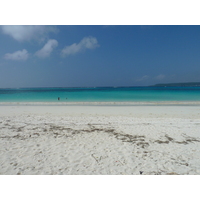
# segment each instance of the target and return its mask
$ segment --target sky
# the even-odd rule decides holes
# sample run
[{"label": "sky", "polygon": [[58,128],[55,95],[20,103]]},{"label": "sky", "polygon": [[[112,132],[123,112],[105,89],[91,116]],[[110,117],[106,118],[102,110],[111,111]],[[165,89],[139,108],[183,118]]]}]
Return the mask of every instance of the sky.
[{"label": "sky", "polygon": [[16,25],[12,26],[0,25],[0,88],[40,87],[96,87],[115,86],[146,86],[161,83],[196,82],[200,82],[200,26],[181,26],[175,25],[171,26],[165,25],[144,26],[136,25],[105,25],[74,25],[50,26],[34,25],[28,26]]}]

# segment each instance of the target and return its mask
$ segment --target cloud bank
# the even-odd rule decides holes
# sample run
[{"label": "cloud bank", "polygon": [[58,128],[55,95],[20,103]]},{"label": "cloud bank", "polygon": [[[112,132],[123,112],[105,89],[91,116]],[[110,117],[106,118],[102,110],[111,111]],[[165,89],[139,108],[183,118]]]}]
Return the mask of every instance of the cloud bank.
[{"label": "cloud bank", "polygon": [[18,61],[22,60],[20,61],[27,60],[29,55],[26,49],[23,49],[21,52],[20,50],[13,53],[9,53],[5,54],[4,58],[7,60],[14,60]]},{"label": "cloud bank", "polygon": [[49,56],[50,56],[50,55],[54,48],[55,48],[59,45],[58,44],[57,40],[51,39],[44,45],[44,46],[43,48],[35,53],[35,55],[41,58],[45,58]]},{"label": "cloud bank", "polygon": [[2,25],[1,28],[3,33],[8,35],[12,37],[14,39],[20,42],[25,41],[29,41],[33,39],[40,40],[38,41],[43,41],[48,35],[48,33],[53,32],[55,33],[59,31],[58,30],[56,27],[48,26],[27,25]]},{"label": "cloud bank", "polygon": [[78,44],[75,43],[69,46],[67,46],[61,51],[61,55],[64,57],[70,55],[72,55],[78,53],[87,49],[94,49],[98,47],[99,47],[99,45],[97,39],[94,37],[89,36],[91,37],[86,37],[81,40]]}]

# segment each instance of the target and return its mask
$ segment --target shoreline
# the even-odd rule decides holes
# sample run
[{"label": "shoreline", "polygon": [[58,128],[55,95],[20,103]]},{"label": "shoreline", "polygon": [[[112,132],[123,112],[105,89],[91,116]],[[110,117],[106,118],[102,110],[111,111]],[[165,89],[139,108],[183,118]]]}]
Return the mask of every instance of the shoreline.
[{"label": "shoreline", "polygon": [[168,118],[187,118],[189,119],[194,117],[196,119],[200,118],[200,106],[188,105],[147,105],[135,105],[137,106],[129,105],[101,105],[97,104],[97,105],[93,104],[93,105],[89,104],[79,105],[74,104],[72,105],[62,105],[54,104],[56,105],[40,104],[35,105],[30,104],[24,105],[12,104],[14,105],[0,105],[0,117],[11,116],[24,116],[28,115],[39,116],[44,116],[48,118],[48,115],[62,117],[60,116],[79,117],[84,117],[86,118],[91,116],[95,118],[96,117],[102,117],[116,116],[120,118],[120,116],[124,116],[138,118]]},{"label": "shoreline", "polygon": [[140,101],[136,102],[0,102],[0,106],[86,106],[84,105],[89,106],[169,106],[200,106],[200,101],[154,101]]}]

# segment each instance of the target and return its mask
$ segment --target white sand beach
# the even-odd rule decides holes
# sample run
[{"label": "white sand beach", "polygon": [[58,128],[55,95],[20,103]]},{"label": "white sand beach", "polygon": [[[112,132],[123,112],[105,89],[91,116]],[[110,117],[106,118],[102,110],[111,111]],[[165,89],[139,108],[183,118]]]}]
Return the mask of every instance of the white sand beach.
[{"label": "white sand beach", "polygon": [[187,106],[132,106],[128,105],[124,106],[104,105],[62,105],[58,106],[40,105],[16,105],[0,105],[0,174],[7,175],[60,175],[141,175],[186,175],[188,174],[193,175],[200,174],[200,107],[191,105]]}]

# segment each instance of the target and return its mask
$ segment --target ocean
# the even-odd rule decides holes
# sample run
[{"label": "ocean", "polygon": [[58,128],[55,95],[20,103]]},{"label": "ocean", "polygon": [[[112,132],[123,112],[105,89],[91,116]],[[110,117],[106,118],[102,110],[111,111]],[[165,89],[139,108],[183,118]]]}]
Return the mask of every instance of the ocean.
[{"label": "ocean", "polygon": [[185,102],[192,101],[200,101],[200,87],[98,87],[96,88],[28,88],[6,89],[0,89],[0,102],[149,102],[178,101]]}]

